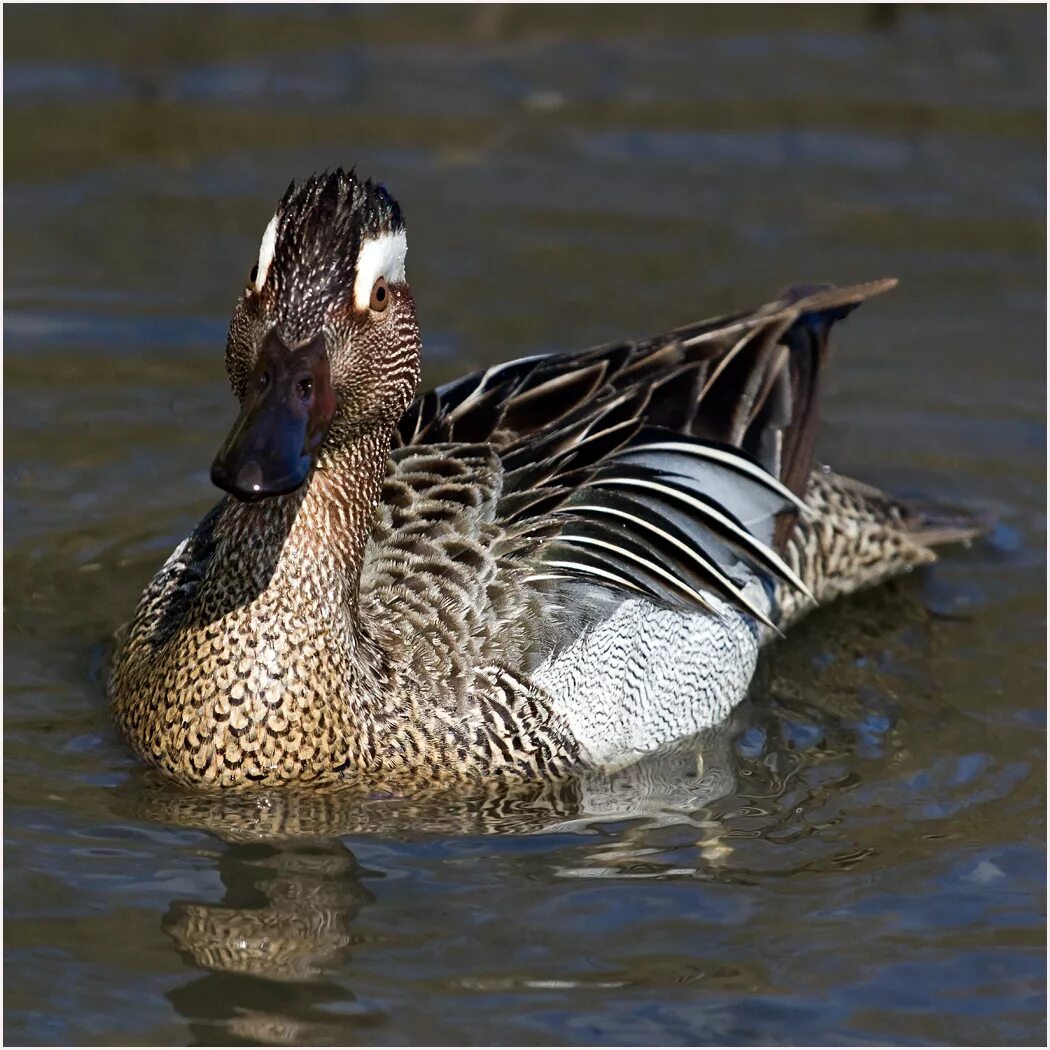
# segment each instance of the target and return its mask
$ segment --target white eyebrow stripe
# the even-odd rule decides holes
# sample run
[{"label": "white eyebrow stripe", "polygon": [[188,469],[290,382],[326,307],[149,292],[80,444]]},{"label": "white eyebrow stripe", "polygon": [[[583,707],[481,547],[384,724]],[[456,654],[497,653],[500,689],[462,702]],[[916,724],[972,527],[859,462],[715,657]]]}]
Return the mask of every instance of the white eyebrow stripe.
[{"label": "white eyebrow stripe", "polygon": [[377,237],[364,239],[359,252],[353,294],[355,309],[367,310],[371,299],[372,288],[379,277],[384,277],[389,285],[403,282],[405,278],[405,260],[407,249],[406,234],[402,231],[381,234]]},{"label": "white eyebrow stripe", "polygon": [[254,288],[257,293],[261,291],[265,284],[274,255],[276,243],[278,217],[275,213],[266,228],[260,245],[256,278],[254,284]]}]

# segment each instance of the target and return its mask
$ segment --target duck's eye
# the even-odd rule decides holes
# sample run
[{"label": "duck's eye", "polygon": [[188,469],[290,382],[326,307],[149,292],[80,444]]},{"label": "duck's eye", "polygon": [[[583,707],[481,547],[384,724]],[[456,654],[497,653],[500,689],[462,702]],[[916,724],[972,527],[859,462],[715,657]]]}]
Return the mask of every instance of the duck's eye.
[{"label": "duck's eye", "polygon": [[258,266],[257,264],[252,267],[250,273],[248,282],[249,286],[254,286],[256,282],[258,275]]},{"label": "duck's eye", "polygon": [[376,313],[383,313],[387,308],[390,301],[390,293],[385,278],[379,277],[376,281],[373,287],[370,300],[370,309]]}]

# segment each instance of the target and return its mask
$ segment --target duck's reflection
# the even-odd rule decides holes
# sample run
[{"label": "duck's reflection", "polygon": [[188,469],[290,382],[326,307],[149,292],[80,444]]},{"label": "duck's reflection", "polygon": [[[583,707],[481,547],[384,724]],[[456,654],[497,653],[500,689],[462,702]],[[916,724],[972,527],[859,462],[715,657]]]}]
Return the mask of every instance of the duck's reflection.
[{"label": "duck's reflection", "polygon": [[555,783],[494,787],[470,796],[433,792],[379,792],[352,788],[209,795],[182,790],[145,771],[118,789],[114,800],[122,815],[168,825],[206,830],[225,843],[218,866],[224,889],[222,900],[174,900],[163,919],[163,929],[187,962],[206,972],[168,994],[203,1043],[240,1039],[260,1042],[325,1045],[367,1041],[362,1027],[384,1022],[382,1009],[354,998],[346,983],[352,976],[356,916],[371,900],[382,873],[363,873],[342,836],[373,835],[379,840],[567,833],[568,847],[548,850],[551,878],[720,878],[746,874],[739,855],[749,839],[775,837],[782,850],[796,850],[800,867],[810,863],[808,809],[825,810],[829,788],[852,781],[858,748],[868,755],[902,748],[894,728],[892,687],[884,696],[872,691],[872,659],[891,676],[898,659],[907,674],[917,646],[930,636],[926,611],[885,588],[839,607],[832,618],[819,614],[795,632],[807,644],[785,647],[755,681],[765,699],[738,709],[736,720],[668,748],[614,774],[595,774]]},{"label": "duck's reflection", "polygon": [[337,839],[317,841],[304,838],[277,844],[242,842],[231,844],[218,862],[225,893],[222,902],[174,900],[162,921],[162,928],[186,960],[209,973],[169,992],[169,998],[204,1044],[217,1041],[220,1032],[238,1039],[274,1044],[338,1044],[346,1041],[351,1030],[367,1020],[368,1011],[353,1011],[353,1016],[334,1016],[322,1008],[327,1001],[353,1002],[344,987],[325,980],[325,974],[337,969],[348,957],[353,941],[351,924],[361,905],[370,901],[355,856]]},{"label": "duck's reflection", "polygon": [[183,790],[150,772],[142,772],[118,791],[118,806],[128,815],[172,825],[205,829],[232,843],[267,843],[274,850],[300,839],[322,839],[357,834],[501,835],[584,829],[595,822],[644,818],[649,823],[691,823],[690,814],[729,793],[736,782],[729,748],[734,725],[726,724],[650,753],[633,764],[613,773],[594,773],[553,782],[538,781],[516,784],[489,784],[470,792],[414,788],[406,795],[351,786],[304,790],[282,789],[243,793],[208,794]]},{"label": "duck's reflection", "polygon": [[315,844],[307,840],[278,847],[236,843],[219,860],[219,870],[226,892],[221,904],[175,900],[162,921],[162,929],[195,964],[205,969],[295,982],[314,979],[346,957],[352,942],[351,921],[361,905],[372,898],[360,881],[356,858],[337,838]]},{"label": "duck's reflection", "polygon": [[168,997],[203,1043],[240,1039],[275,1044],[335,1044],[361,1041],[361,1027],[382,1020],[382,1012],[354,1000],[344,983],[355,941],[353,925],[356,914],[374,898],[362,880],[366,875],[340,836],[367,833],[397,835],[481,835],[583,832],[602,821],[627,821],[638,827],[620,827],[615,837],[583,834],[578,866],[557,869],[560,877],[637,876],[651,859],[641,836],[652,825],[685,824],[695,829],[702,856],[717,864],[717,822],[706,818],[704,808],[731,791],[735,782],[730,757],[729,726],[680,743],[617,773],[550,783],[488,789],[474,796],[390,797],[352,789],[211,796],[183,791],[146,772],[118,791],[118,806],[126,815],[211,831],[227,845],[217,864],[224,889],[222,900],[173,900],[161,926],[185,960],[208,973],[171,991]]}]

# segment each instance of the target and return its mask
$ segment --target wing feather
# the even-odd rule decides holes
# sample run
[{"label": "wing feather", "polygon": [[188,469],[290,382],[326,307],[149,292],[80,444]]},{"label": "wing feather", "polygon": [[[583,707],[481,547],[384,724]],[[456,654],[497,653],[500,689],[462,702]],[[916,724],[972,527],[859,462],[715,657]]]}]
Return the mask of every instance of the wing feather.
[{"label": "wing feather", "polygon": [[809,595],[805,584],[781,556],[795,520],[806,509],[801,497],[812,466],[820,376],[826,362],[829,329],[864,300],[890,289],[896,282],[879,281],[848,287],[797,287],[757,310],[690,325],[639,343],[614,343],[584,351],[523,358],[468,376],[421,395],[405,414],[394,440],[395,447],[471,442],[496,448],[504,471],[495,519],[509,533],[532,539],[507,543],[507,550],[533,550],[528,579],[570,588],[576,579],[678,608],[711,609],[711,595],[729,601],[769,627],[776,617],[753,597],[783,584]]}]

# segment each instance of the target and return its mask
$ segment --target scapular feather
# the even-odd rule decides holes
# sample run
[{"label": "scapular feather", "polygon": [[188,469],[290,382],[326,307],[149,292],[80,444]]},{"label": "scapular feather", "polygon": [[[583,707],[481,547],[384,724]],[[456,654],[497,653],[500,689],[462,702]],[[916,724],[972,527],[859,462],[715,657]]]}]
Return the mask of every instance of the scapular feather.
[{"label": "scapular feather", "polygon": [[798,287],[758,311],[688,325],[642,343],[614,343],[581,352],[536,356],[503,364],[450,383],[418,399],[404,416],[394,444],[486,443],[498,453],[503,472],[496,518],[519,536],[548,537],[536,556],[536,578],[563,583],[573,578],[676,608],[710,609],[709,594],[728,600],[768,626],[771,619],[745,592],[749,580],[786,584],[808,595],[804,583],[780,556],[802,504],[803,488],[811,470],[817,394],[831,326],[865,299],[891,288],[893,281],[839,288]]}]

